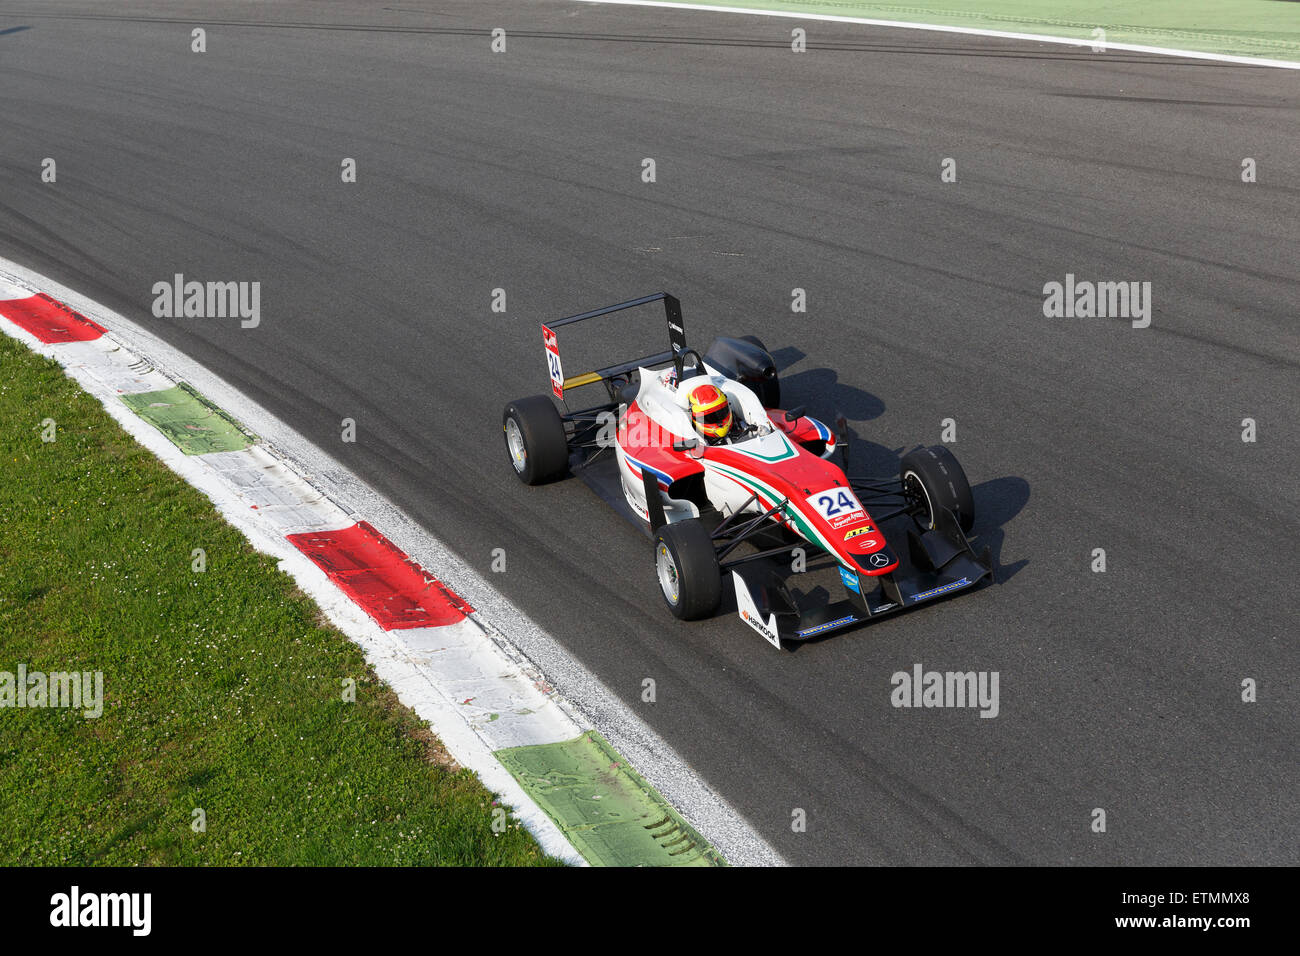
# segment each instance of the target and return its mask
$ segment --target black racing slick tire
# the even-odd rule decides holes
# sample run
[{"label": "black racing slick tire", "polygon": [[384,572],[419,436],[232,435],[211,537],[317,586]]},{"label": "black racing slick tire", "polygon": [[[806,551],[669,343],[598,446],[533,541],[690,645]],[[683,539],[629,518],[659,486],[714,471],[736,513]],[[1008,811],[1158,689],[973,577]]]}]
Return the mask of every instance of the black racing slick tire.
[{"label": "black racing slick tire", "polygon": [[503,416],[503,429],[506,447],[512,465],[519,479],[530,486],[560,478],[566,471],[568,464],[568,446],[563,421],[549,397],[543,394],[515,400],[506,405]]},{"label": "black racing slick tire", "polygon": [[662,526],[655,534],[654,543],[656,569],[663,598],[673,615],[682,620],[695,620],[712,615],[720,604],[722,592],[721,571],[710,534],[698,519],[689,519]]},{"label": "black racing slick tire", "polygon": [[946,508],[954,512],[963,531],[969,534],[974,524],[974,503],[971,488],[963,469],[949,450],[941,445],[913,450],[901,460],[900,474],[904,495],[917,522],[930,529],[935,528],[935,508]]}]

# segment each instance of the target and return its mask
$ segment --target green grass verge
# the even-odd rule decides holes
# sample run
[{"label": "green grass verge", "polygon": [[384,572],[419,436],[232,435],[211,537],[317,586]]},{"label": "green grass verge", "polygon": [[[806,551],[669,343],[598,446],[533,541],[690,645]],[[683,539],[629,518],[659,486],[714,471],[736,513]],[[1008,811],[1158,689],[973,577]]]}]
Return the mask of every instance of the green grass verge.
[{"label": "green grass verge", "polygon": [[[323,621],[315,604],[215,512],[210,502],[134,441],[56,365],[0,333],[0,671],[102,671],[105,705],[98,720],[64,709],[0,709],[0,863],[66,865],[200,864],[511,865],[553,864],[522,826],[492,832],[494,796],[467,770],[456,768],[426,726],[369,670],[359,649]],[[192,551],[206,550],[207,571],[192,571]],[[356,680],[356,703],[343,701],[343,679]],[[55,442],[42,442],[44,419],[56,422]],[[206,815],[206,832],[194,832],[195,809]]]},{"label": "green grass verge", "polygon": [[[679,2],[920,23],[1026,33],[1091,40],[1094,27],[1105,28],[1108,42],[1295,61],[1300,61],[1300,3],[1277,0],[900,0],[896,2],[873,2],[869,0],[675,0]],[[812,40],[809,48],[815,48],[815,26],[805,25]]]}]

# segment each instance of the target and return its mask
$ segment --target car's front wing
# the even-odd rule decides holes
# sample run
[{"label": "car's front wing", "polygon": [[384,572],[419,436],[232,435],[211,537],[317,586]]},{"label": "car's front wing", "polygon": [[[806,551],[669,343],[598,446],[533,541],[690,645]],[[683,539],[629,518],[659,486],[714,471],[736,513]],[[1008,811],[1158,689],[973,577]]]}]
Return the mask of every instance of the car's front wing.
[{"label": "car's front wing", "polygon": [[848,597],[843,600],[801,607],[781,580],[769,573],[733,566],[731,570],[739,617],[778,649],[785,642],[797,642],[819,637],[879,617],[968,590],[993,577],[994,569],[989,548],[977,554],[961,529],[956,515],[946,510],[939,514],[936,528],[920,534],[910,527],[907,532],[907,555],[892,572],[877,576],[839,572]]}]

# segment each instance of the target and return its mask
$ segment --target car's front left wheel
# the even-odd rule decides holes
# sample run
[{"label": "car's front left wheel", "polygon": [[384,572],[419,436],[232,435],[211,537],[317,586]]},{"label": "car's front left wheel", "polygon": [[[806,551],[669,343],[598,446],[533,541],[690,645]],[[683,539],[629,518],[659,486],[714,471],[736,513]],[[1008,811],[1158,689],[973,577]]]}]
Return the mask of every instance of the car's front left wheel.
[{"label": "car's front left wheel", "polygon": [[711,536],[699,519],[688,519],[663,526],[655,533],[654,544],[656,570],[663,597],[671,612],[680,619],[693,620],[709,616],[718,608],[721,599],[722,585],[721,571]]}]

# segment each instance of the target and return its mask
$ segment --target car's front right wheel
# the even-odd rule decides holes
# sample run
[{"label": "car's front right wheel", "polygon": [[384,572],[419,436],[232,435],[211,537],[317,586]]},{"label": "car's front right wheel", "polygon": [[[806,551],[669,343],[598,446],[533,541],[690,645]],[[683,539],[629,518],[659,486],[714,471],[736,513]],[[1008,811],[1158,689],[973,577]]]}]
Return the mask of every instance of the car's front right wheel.
[{"label": "car's front right wheel", "polygon": [[937,527],[936,510],[940,508],[951,510],[956,516],[963,532],[970,533],[974,523],[974,507],[972,491],[963,469],[949,450],[941,445],[916,449],[901,460],[900,475],[903,493],[912,514],[923,527],[931,529]]}]

